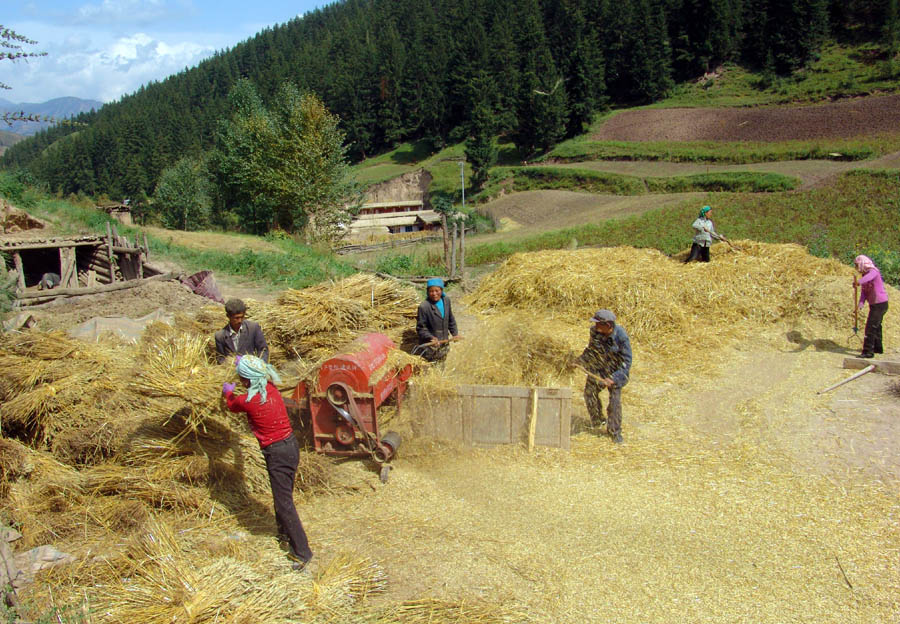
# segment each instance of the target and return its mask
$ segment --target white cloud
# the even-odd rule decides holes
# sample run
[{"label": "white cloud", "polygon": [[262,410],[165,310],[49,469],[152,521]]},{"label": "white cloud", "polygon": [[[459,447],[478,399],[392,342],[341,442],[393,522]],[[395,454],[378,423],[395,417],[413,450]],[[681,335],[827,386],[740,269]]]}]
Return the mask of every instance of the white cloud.
[{"label": "white cloud", "polygon": [[71,36],[63,31],[42,33],[40,49],[48,51],[47,57],[31,59],[26,63],[0,63],[0,80],[14,88],[1,94],[7,99],[19,102],[38,102],[65,95],[108,102],[134,91],[149,81],[160,80],[195,64],[224,46],[224,41],[211,41],[209,35],[201,36],[191,34],[165,35],[165,39],[159,36],[145,32],[136,32],[115,37],[96,36],[83,32]]}]

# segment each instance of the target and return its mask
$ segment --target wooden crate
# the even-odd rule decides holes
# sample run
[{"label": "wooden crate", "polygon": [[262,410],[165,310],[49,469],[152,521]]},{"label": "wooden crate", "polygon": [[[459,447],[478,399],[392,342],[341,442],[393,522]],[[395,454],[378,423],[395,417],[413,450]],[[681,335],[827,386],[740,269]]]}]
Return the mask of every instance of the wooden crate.
[{"label": "wooden crate", "polygon": [[[475,446],[488,446],[523,443],[527,445],[532,405],[532,389],[527,387],[474,385],[459,386],[455,396],[433,403],[420,395],[412,385],[406,406],[412,410],[415,420],[423,425],[423,434],[437,439],[454,440]],[[571,407],[572,391],[567,388],[537,388],[537,416],[534,428],[534,444],[566,449],[570,449]]]}]

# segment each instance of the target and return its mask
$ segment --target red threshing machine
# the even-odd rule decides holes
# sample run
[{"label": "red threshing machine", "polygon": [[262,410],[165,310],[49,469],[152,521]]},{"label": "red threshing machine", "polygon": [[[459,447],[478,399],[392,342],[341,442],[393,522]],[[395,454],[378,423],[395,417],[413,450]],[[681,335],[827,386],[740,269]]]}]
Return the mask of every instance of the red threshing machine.
[{"label": "red threshing machine", "polygon": [[395,396],[398,409],[412,371],[409,366],[393,371],[382,371],[389,351],[396,346],[392,340],[383,334],[371,333],[360,337],[348,346],[345,353],[334,356],[321,365],[316,382],[310,387],[303,381],[294,390],[293,398],[300,409],[305,422],[308,415],[315,451],[329,455],[351,457],[370,457],[381,466],[380,475],[382,482],[386,482],[391,468],[389,462],[394,455],[401,441],[399,434],[391,431],[382,436],[379,430],[378,410],[390,397]]}]

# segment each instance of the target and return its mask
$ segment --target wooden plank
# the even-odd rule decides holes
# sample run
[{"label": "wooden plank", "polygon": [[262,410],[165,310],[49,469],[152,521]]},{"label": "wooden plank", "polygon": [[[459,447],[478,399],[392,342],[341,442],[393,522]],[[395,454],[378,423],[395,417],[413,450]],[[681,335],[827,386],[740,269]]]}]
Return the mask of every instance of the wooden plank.
[{"label": "wooden plank", "polygon": [[870,365],[875,365],[875,371],[883,374],[896,375],[900,375],[900,362],[896,361],[880,360],[855,357],[848,357],[843,360],[843,368],[856,370],[863,369]]},{"label": "wooden plank", "polygon": [[94,288],[56,289],[50,292],[29,293],[21,294],[17,297],[20,301],[25,302],[32,299],[47,299],[71,296],[78,296],[90,294],[96,294],[138,287],[150,281],[163,281],[174,277],[175,273],[167,273],[139,280],[132,280],[104,286],[99,286]]},{"label": "wooden plank", "polygon": [[20,253],[16,252],[13,255],[14,264],[17,272],[18,272],[17,285],[19,290],[24,291],[26,288],[24,268]]},{"label": "wooden plank", "polygon": [[59,248],[60,264],[60,288],[77,288],[77,272],[75,262],[75,257],[74,248]]},{"label": "wooden plank", "polygon": [[112,283],[115,283],[116,279],[114,266],[113,245],[111,229],[110,223],[107,220],[106,224],[107,236],[107,260],[110,266],[111,273],[110,278]]},{"label": "wooden plank", "polygon": [[534,448],[536,427],[537,426],[538,410],[538,392],[537,388],[533,388],[530,390],[531,396],[531,405],[528,429],[528,434],[527,447],[529,452],[532,452]]},{"label": "wooden plank", "polygon": [[87,270],[86,288],[92,288],[96,286],[97,282],[97,277],[96,272],[92,270]]},{"label": "wooden plank", "polygon": [[[533,436],[532,446],[548,446],[568,449],[570,445],[571,407],[572,391],[567,388],[526,388],[514,386],[487,386],[463,385],[456,388],[458,396],[443,398],[436,403],[419,394],[413,384],[407,406],[422,417],[427,435],[441,439],[457,440],[473,446],[492,446],[500,444],[527,444]],[[536,399],[536,417],[532,416]]]},{"label": "wooden plank", "polygon": [[0,250],[5,251],[24,251],[42,249],[49,249],[67,247],[92,246],[102,246],[102,240],[94,240],[92,241],[69,241],[53,243],[45,243],[25,244],[19,245],[10,243],[0,244]]}]

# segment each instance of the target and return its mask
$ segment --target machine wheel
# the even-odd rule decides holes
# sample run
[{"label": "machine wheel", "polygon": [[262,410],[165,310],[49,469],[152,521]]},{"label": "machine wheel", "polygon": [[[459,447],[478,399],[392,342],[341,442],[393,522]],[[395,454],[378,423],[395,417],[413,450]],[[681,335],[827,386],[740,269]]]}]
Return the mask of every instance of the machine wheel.
[{"label": "machine wheel", "polygon": [[384,484],[386,484],[389,478],[390,473],[392,469],[392,464],[382,464],[380,472],[380,481]]}]

